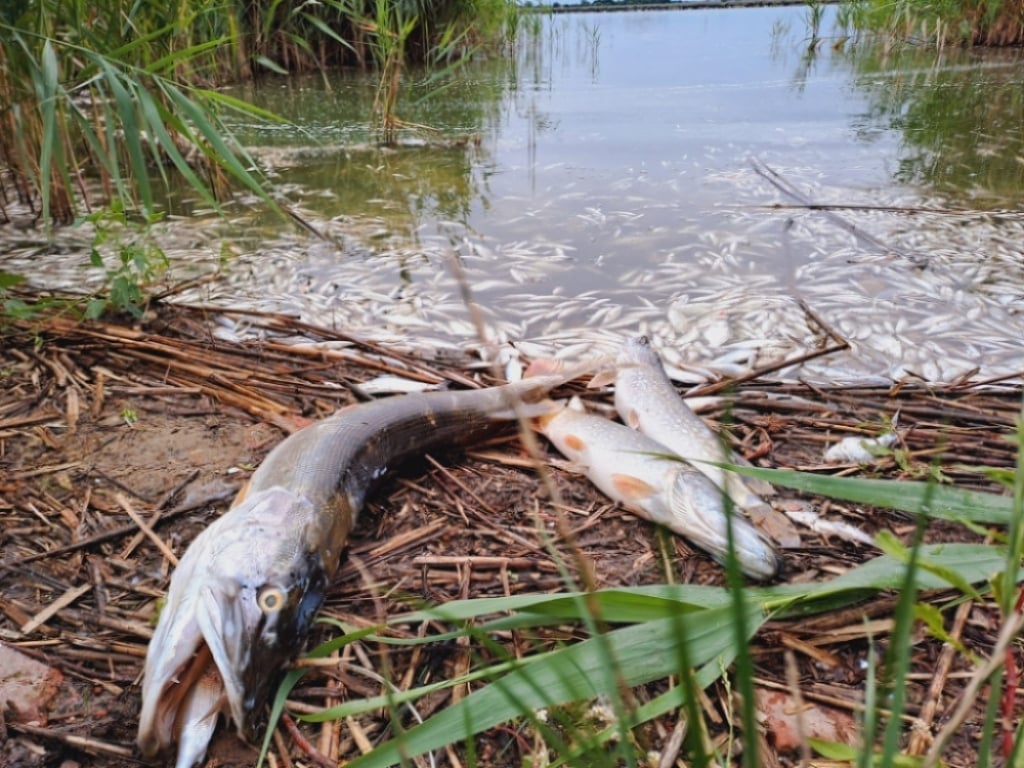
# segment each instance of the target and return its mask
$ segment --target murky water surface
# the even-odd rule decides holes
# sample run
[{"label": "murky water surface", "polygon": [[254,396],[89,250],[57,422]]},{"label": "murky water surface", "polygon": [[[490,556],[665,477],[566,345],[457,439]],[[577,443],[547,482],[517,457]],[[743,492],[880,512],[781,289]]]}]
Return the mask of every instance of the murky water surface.
[{"label": "murky water surface", "polygon": [[[985,378],[1023,370],[1024,292],[1024,67],[1020,53],[928,52],[900,55],[837,41],[830,10],[820,28],[823,40],[810,52],[806,8],[564,14],[525,22],[515,54],[474,63],[438,95],[409,76],[400,117],[434,130],[408,129],[399,148],[376,148],[367,127],[375,83],[362,76],[265,84],[249,95],[293,122],[286,126],[235,125],[292,205],[317,227],[344,242],[342,249],[315,240],[245,204],[236,207],[228,224],[197,216],[177,221],[168,230],[168,251],[218,264],[217,235],[228,233],[232,249],[221,281],[189,295],[188,299],[296,312],[310,320],[409,347],[472,347],[477,336],[454,276],[457,261],[494,337],[528,353],[586,354],[640,330],[652,334],[680,378],[693,381],[798,357],[848,339],[853,348],[782,368],[777,375],[824,381]],[[808,210],[800,201],[837,207]]]}]

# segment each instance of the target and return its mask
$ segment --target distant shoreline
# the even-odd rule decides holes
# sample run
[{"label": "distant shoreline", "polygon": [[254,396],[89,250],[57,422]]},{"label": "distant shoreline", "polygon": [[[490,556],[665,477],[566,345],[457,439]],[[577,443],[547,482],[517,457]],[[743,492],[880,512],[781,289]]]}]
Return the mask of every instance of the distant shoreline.
[{"label": "distant shoreline", "polygon": [[[665,10],[691,10],[715,8],[738,8],[805,5],[811,5],[811,0],[681,0],[677,2],[625,4],[604,4],[592,5],[568,4],[521,5],[519,9],[529,12],[562,13],[632,11]],[[815,4],[826,5],[837,4],[843,0],[814,0]]]}]

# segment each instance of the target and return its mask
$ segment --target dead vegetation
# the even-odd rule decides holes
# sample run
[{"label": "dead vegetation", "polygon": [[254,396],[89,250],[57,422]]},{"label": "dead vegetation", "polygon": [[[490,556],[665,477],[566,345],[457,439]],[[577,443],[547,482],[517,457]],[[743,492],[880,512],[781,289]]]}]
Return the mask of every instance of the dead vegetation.
[{"label": "dead vegetation", "polygon": [[[31,695],[10,692],[10,674],[0,675],[0,764],[7,766],[126,766],[138,763],[134,747],[139,675],[153,616],[176,554],[226,505],[249,471],[283,434],[354,400],[354,385],[384,372],[456,386],[492,383],[467,365],[413,359],[275,315],[251,318],[266,331],[262,341],[232,345],[212,337],[207,313],[200,308],[160,307],[139,326],[106,323],[84,324],[62,316],[13,323],[1,335],[3,391],[0,405],[0,651],[0,669],[10,670],[14,660],[39,663],[25,678],[42,681]],[[551,552],[544,539],[555,524],[541,484],[513,434],[460,455],[431,457],[402,469],[373,496],[323,613],[359,628],[412,601],[442,603],[458,598],[563,590],[563,569],[584,558],[600,587],[666,582],[722,583],[720,569],[680,539],[664,535],[610,504],[582,479],[555,471],[570,529]],[[730,422],[736,445],[758,465],[919,478],[938,472],[962,487],[994,488],[976,466],[1011,469],[1016,459],[1009,435],[1018,416],[1021,392],[1018,384],[933,388],[917,382],[886,389],[832,389],[749,380],[707,417]],[[770,725],[763,739],[769,765],[795,764],[799,743],[778,714],[799,699],[844,738],[862,707],[867,648],[885,646],[894,598],[881,594],[854,608],[799,622],[775,622],[756,639],[758,697]],[[310,673],[293,693],[293,713],[383,691],[382,675],[402,689],[455,674],[469,664],[470,650],[456,643],[401,649],[357,642]],[[971,659],[922,631],[916,637],[909,691],[916,719],[909,747],[924,752],[932,728],[951,710],[962,690]],[[287,722],[275,739],[274,765],[333,764],[361,753],[391,727],[385,713],[312,727]],[[802,547],[785,553],[783,581],[824,580],[876,554],[872,548],[801,529]],[[823,466],[823,448],[846,434],[879,434],[899,411],[899,450],[870,468]],[[529,725],[512,723],[478,738],[476,759],[480,765],[520,765],[541,747]],[[969,653],[988,656],[999,632],[994,612],[965,602],[948,631]],[[914,525],[895,513],[812,499],[820,517],[907,536]],[[637,742],[676,765],[678,721],[664,717],[638,730]],[[725,686],[717,683],[701,703],[717,744],[726,743],[734,701]],[[256,752],[222,731],[210,751],[218,766],[253,765]],[[949,765],[974,765],[973,721],[969,720],[944,758]],[[927,532],[930,542],[972,537],[963,527],[937,523]],[[418,703],[423,718],[461,695],[458,688]],[[524,653],[532,641],[513,632],[498,639]],[[607,395],[574,387],[599,406]],[[550,640],[573,636],[575,628],[552,629]],[[284,339],[298,334],[310,343],[297,347]],[[438,761],[458,766],[458,749]]]}]

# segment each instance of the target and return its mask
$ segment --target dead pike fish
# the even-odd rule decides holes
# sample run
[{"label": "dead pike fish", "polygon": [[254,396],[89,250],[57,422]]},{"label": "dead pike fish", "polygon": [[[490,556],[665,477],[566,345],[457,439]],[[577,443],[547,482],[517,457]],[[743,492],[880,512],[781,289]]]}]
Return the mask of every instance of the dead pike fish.
[{"label": "dead pike fish", "polygon": [[624,425],[583,411],[577,400],[567,407],[535,419],[535,426],[570,462],[607,496],[644,518],[656,522],[685,537],[723,563],[728,551],[728,529],[731,524],[736,555],[745,574],[760,580],[772,578],[779,569],[779,559],[771,543],[738,513],[730,516],[719,488],[689,463],[672,456],[668,448],[649,437]]},{"label": "dead pike fish", "polygon": [[539,377],[489,389],[411,394],[351,406],[288,437],[268,454],[233,507],[194,539],[172,576],[166,602],[147,652],[138,737],[139,749],[149,758],[177,747],[177,768],[190,768],[203,758],[220,713],[230,717],[242,738],[252,739],[269,696],[283,667],[300,651],[339,564],[342,550],[370,489],[397,461],[444,443],[468,444],[492,433],[495,424],[514,417],[515,402],[535,403],[524,409],[536,415],[538,401],[567,375]]},{"label": "dead pike fish", "polygon": [[667,447],[672,452],[691,462],[733,501],[784,547],[799,546],[799,536],[786,518],[772,509],[758,494],[771,494],[775,492],[770,484],[751,478],[746,478],[708,462],[729,463],[751,467],[747,461],[722,445],[721,439],[682,399],[665,373],[659,358],[646,336],[636,336],[627,340],[616,361],[615,386],[615,405],[623,421],[628,425]]}]

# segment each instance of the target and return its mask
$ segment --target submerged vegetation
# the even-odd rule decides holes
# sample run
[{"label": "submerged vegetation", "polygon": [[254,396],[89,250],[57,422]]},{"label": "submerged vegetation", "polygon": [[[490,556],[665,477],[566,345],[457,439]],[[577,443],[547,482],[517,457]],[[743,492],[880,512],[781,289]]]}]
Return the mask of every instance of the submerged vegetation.
[{"label": "submerged vegetation", "polygon": [[265,73],[301,73],[345,66],[377,67],[382,76],[377,113],[385,138],[393,127],[402,67],[409,62],[451,65],[500,34],[509,11],[508,0],[408,0],[326,0],[316,3],[270,1],[207,3],[184,0],[161,4],[114,1],[62,3],[45,0],[7,8],[0,19],[0,216],[7,220],[18,210],[23,222],[69,224],[82,212],[116,197],[126,211],[154,212],[154,180],[169,188],[180,178],[214,208],[228,181],[242,185],[272,202],[256,170],[220,119],[226,110],[238,110],[265,120],[274,117],[216,89],[222,84],[256,78]]}]

